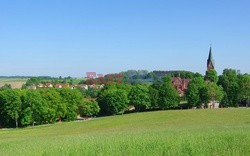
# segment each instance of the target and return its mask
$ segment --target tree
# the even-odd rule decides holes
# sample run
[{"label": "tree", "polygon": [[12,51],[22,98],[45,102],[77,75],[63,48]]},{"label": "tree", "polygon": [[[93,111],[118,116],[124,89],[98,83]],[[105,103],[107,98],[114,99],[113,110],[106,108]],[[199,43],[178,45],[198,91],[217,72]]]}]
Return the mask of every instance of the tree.
[{"label": "tree", "polygon": [[149,108],[150,107],[150,103],[149,92],[148,87],[144,85],[139,85],[139,84],[133,87],[132,88],[128,96],[129,96],[130,105],[134,105],[134,106],[137,111],[141,111]]},{"label": "tree", "polygon": [[66,104],[62,99],[59,92],[55,89],[49,88],[45,88],[43,89],[39,89],[39,91],[42,97],[43,98],[45,99],[48,107],[48,114],[46,115],[46,119],[48,123],[53,123],[57,120],[61,118],[65,117],[65,116],[67,109]]},{"label": "tree", "polygon": [[39,78],[35,77],[31,77],[33,78],[28,79],[26,83],[26,86],[37,85],[38,85],[39,81]]},{"label": "tree", "polygon": [[12,88],[10,84],[5,84],[4,86],[0,87],[0,91],[10,89]]},{"label": "tree", "polygon": [[85,116],[89,117],[87,116],[97,115],[99,113],[100,109],[100,108],[97,102],[95,101],[86,101],[85,99],[81,105],[80,104],[78,108],[78,112],[81,116]]},{"label": "tree", "polygon": [[158,107],[159,92],[154,86],[155,85],[151,85],[150,87],[149,85],[149,93],[150,103],[151,101],[150,107],[153,108],[153,109]]},{"label": "tree", "polygon": [[214,103],[216,101],[220,103],[223,98],[223,93],[224,95],[223,90],[224,89],[220,86],[216,85],[216,83],[209,83],[208,85],[208,89],[209,99]]},{"label": "tree", "polygon": [[240,87],[239,94],[239,98],[241,101],[245,101],[247,106],[249,106],[250,102],[249,104],[250,100],[250,75],[244,74],[245,75],[241,75],[237,76],[239,77],[239,89]]},{"label": "tree", "polygon": [[174,88],[172,84],[172,82],[171,77],[163,77],[163,82],[161,86],[160,85],[159,94],[159,107],[162,109],[169,109],[177,107],[179,105],[180,99],[178,92]]},{"label": "tree", "polygon": [[15,124],[15,126],[18,127],[19,118],[21,111],[21,106],[22,104],[19,92],[17,91],[19,90],[13,90],[9,89],[1,92],[0,97],[1,108],[0,109],[1,113],[2,123],[6,125],[7,126],[12,126],[14,122]]},{"label": "tree", "polygon": [[34,127],[35,122],[37,124],[39,124],[45,123],[45,117],[48,112],[48,107],[45,100],[41,97],[40,93],[36,90],[27,90],[25,97],[24,95],[24,100],[23,104],[21,122],[22,125],[29,125],[31,122]]},{"label": "tree", "polygon": [[188,87],[186,95],[188,102],[192,107],[197,107],[199,104],[200,99],[199,92],[199,87],[195,85],[197,84],[193,83],[191,82],[193,81],[191,81],[188,86]]},{"label": "tree", "polygon": [[72,121],[76,119],[77,117],[77,111],[78,105],[80,105],[82,101],[82,97],[83,98],[81,93],[77,90],[73,90],[69,88],[65,88],[60,90],[60,94],[62,98],[63,103],[67,104],[66,105],[66,110],[65,117],[64,117],[66,121]]},{"label": "tree", "polygon": [[212,82],[217,83],[218,79],[217,73],[216,70],[212,69],[207,71],[206,72],[205,80]]},{"label": "tree", "polygon": [[224,69],[223,72],[223,74],[219,76],[218,86],[219,85],[221,85],[222,86],[224,91],[226,92],[228,100],[228,106],[235,107],[239,106],[238,105],[238,98],[239,88],[238,79],[237,75],[236,70],[230,69]]},{"label": "tree", "polygon": [[207,86],[203,78],[201,77],[197,77],[193,79],[189,83],[186,95],[188,102],[191,106],[200,108],[202,104],[207,104],[209,101],[208,91]]},{"label": "tree", "polygon": [[220,103],[220,107],[229,107],[229,99],[228,101],[227,93],[225,92],[223,92],[223,97]]},{"label": "tree", "polygon": [[104,88],[98,96],[98,102],[101,109],[101,113],[107,115],[114,115],[119,113],[123,113],[126,107],[127,109],[128,105],[128,100],[126,91],[120,89],[112,88]]},{"label": "tree", "polygon": [[209,103],[210,99],[208,87],[206,84],[200,88],[199,91],[199,101],[197,105],[196,106],[200,108],[201,106],[201,104],[205,104],[205,106]]}]

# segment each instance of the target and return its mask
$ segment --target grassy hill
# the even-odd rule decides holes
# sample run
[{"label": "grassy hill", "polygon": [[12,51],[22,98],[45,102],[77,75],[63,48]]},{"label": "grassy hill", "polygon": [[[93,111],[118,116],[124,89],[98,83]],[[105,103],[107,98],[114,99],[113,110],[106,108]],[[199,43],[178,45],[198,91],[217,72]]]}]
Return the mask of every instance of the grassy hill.
[{"label": "grassy hill", "polygon": [[140,113],[109,117],[99,118],[82,122],[78,122],[60,123],[52,125],[47,125],[36,127],[32,127],[20,129],[10,129],[0,130],[0,147],[1,155],[92,155],[181,155],[250,155],[250,109],[242,109],[223,109],[201,110],[189,110],[163,111]]}]

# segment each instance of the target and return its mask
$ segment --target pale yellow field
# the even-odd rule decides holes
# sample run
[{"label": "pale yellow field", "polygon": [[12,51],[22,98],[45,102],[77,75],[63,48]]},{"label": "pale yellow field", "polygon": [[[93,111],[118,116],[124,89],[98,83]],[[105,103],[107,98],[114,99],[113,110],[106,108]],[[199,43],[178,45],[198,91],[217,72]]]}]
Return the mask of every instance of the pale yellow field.
[{"label": "pale yellow field", "polygon": [[0,87],[4,86],[5,84],[9,84],[13,87],[11,88],[21,88],[23,84],[25,84],[27,80],[28,79],[21,79],[7,78],[0,78]]}]

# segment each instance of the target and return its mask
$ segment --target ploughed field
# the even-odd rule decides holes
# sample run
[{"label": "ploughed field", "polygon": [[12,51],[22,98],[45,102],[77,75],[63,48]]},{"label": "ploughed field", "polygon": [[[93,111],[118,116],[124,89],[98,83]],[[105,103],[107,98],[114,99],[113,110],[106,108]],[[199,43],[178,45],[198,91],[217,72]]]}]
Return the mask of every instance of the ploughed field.
[{"label": "ploughed field", "polygon": [[33,127],[14,129],[4,129],[0,130],[0,155],[116,155],[151,155],[229,155],[250,155],[250,109],[242,108],[236,109],[185,110],[162,111],[139,113],[99,118],[82,122],[69,122]]}]

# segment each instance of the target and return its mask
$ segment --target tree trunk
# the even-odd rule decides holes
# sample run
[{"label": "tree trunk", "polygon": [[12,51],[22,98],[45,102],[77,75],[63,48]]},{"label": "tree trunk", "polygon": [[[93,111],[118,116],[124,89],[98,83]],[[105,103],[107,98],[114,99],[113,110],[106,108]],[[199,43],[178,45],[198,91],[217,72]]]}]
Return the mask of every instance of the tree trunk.
[{"label": "tree trunk", "polygon": [[18,128],[18,122],[16,118],[16,128]]},{"label": "tree trunk", "polygon": [[15,116],[16,128],[18,128],[18,121],[17,118],[18,120],[18,115],[16,111],[15,114]]}]

